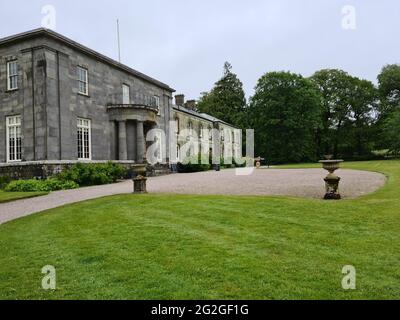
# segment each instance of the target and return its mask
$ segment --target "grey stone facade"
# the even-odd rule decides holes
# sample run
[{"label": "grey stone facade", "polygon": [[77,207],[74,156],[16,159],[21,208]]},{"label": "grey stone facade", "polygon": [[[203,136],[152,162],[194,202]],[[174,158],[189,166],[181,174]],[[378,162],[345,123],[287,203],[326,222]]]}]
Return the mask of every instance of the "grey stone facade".
[{"label": "grey stone facade", "polygon": [[[136,163],[145,163],[146,143],[145,139],[147,131],[153,128],[162,129],[166,134],[166,156],[161,164],[168,167],[169,159],[170,122],[180,111],[173,106],[172,99],[173,89],[165,84],[117,62],[52,31],[45,29],[38,29],[15,36],[0,39],[0,163],[3,169],[7,166],[6,117],[17,115],[21,116],[22,147],[22,162],[30,163],[48,161],[78,161],[77,147],[78,135],[77,118],[90,119],[91,145],[91,161],[115,160]],[[7,61],[18,60],[18,89],[7,92]],[[88,94],[84,95],[78,92],[78,66],[88,71]],[[130,89],[130,103],[123,103],[122,85],[128,85]],[[200,117],[209,124],[214,125],[212,120]],[[159,101],[159,108],[154,104],[156,96]]]},{"label": "grey stone facade", "polygon": [[[207,114],[201,113],[196,110],[196,102],[193,100],[185,101],[184,95],[175,95],[176,104],[173,107],[173,118],[178,128],[176,136],[177,145],[180,147],[187,143],[188,139],[189,128],[192,128],[193,134],[199,141],[199,154],[203,156],[205,152],[219,160],[221,157],[225,156],[229,153],[231,156],[237,156],[241,155],[242,143],[241,133],[236,130],[237,128],[228,123]],[[181,153],[179,159],[180,160],[186,156]],[[230,152],[225,153],[227,148],[230,148]],[[208,150],[204,150],[205,146]]]}]

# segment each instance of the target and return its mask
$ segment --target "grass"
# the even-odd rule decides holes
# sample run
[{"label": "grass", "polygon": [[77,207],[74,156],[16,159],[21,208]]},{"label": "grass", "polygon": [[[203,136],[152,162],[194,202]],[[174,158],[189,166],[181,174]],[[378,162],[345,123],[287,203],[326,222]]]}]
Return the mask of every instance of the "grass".
[{"label": "grass", "polygon": [[47,194],[46,192],[7,192],[0,190],[0,203],[8,202],[12,201],[26,198],[30,198]]},{"label": "grass", "polygon": [[[400,161],[374,161],[343,164],[348,168],[384,172],[389,178],[387,184],[375,193],[357,199],[334,202],[286,197],[255,197],[168,195],[120,195],[73,204],[10,222],[0,226],[0,298],[5,299],[400,299]],[[57,269],[57,291],[41,290],[41,267],[52,264]],[[354,265],[357,271],[357,289],[348,291],[341,289],[342,269],[346,265]]]}]

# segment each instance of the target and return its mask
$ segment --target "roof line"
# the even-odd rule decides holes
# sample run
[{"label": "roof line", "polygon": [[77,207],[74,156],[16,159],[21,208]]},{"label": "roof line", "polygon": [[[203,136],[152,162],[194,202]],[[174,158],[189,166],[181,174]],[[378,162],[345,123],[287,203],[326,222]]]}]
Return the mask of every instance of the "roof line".
[{"label": "roof line", "polygon": [[173,105],[172,108],[178,111],[180,111],[187,114],[197,117],[212,123],[213,121],[207,118],[196,112],[186,109],[186,108],[175,105]]},{"label": "roof line", "polygon": [[43,28],[36,29],[14,35],[3,38],[0,39],[0,46],[14,42],[16,42],[35,37],[42,36],[46,36],[59,41],[90,56],[94,56],[95,58],[131,74],[146,81],[154,84],[171,92],[175,92],[175,90],[168,85],[162,82],[144,74],[119,62],[108,57],[77,42],[52,30]]},{"label": "roof line", "polygon": [[[176,106],[178,105],[173,105],[173,109],[186,113],[193,116],[200,118],[212,123],[217,122],[227,125],[234,128],[238,128],[235,126],[233,126],[233,125],[222,120],[212,116],[205,113],[201,113],[191,110],[188,109],[184,107]],[[209,117],[205,117],[203,114],[207,115]],[[209,118],[211,117],[212,119]]]}]

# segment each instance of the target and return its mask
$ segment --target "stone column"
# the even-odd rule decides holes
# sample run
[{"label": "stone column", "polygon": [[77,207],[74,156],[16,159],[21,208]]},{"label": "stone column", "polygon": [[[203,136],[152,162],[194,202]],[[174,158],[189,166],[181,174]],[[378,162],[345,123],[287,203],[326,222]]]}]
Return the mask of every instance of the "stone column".
[{"label": "stone column", "polygon": [[145,161],[146,143],[144,133],[143,121],[137,121],[136,126],[136,130],[137,130],[136,134],[137,142],[137,162],[140,163],[144,163]]},{"label": "stone column", "polygon": [[118,159],[121,160],[127,160],[128,156],[127,155],[127,142],[126,125],[126,121],[118,121],[118,135],[119,151],[119,155]]}]

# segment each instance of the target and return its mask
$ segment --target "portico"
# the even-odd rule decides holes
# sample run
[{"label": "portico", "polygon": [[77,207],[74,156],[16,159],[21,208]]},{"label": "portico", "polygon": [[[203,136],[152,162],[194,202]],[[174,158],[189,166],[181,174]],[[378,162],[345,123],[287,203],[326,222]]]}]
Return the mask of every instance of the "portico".
[{"label": "portico", "polygon": [[158,111],[155,107],[135,104],[125,104],[123,105],[109,105],[108,109],[110,120],[115,122],[117,127],[117,138],[118,160],[133,160],[139,163],[146,163],[146,132],[151,129],[156,127],[156,116]]}]

